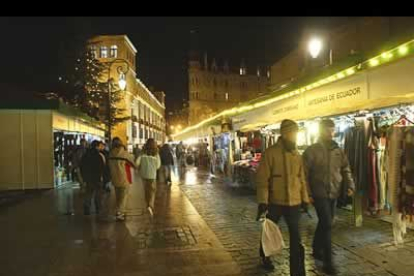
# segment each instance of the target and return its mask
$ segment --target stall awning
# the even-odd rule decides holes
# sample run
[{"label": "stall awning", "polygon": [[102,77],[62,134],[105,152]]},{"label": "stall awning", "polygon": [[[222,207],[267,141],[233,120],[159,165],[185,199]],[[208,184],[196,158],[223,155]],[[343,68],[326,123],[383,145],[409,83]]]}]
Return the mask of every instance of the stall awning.
[{"label": "stall awning", "polygon": [[304,94],[297,95],[250,111],[233,117],[233,129],[243,131],[254,130],[261,126],[263,127],[269,124],[275,124],[280,122],[284,119],[300,120],[311,119],[317,117],[326,117],[343,114],[356,112],[362,110],[370,110],[402,104],[409,104],[414,102],[414,80],[411,72],[414,72],[414,58],[411,57],[386,66],[365,71],[343,80],[314,89]]}]

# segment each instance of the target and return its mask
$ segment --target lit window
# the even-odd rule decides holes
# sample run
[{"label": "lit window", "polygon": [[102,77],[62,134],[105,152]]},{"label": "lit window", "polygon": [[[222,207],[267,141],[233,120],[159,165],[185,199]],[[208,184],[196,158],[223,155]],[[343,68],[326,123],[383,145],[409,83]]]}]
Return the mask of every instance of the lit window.
[{"label": "lit window", "polygon": [[267,78],[270,78],[270,70],[268,70],[267,73]]},{"label": "lit window", "polygon": [[107,58],[108,56],[108,51],[106,46],[101,46],[100,49],[100,57],[103,58]]},{"label": "lit window", "polygon": [[90,53],[92,57],[92,58],[96,58],[97,56],[97,50],[95,45],[91,45],[93,46],[90,46]]},{"label": "lit window", "polygon": [[240,75],[246,75],[246,68],[242,67],[240,69]]},{"label": "lit window", "polygon": [[225,98],[227,102],[229,99],[229,93],[225,93]]},{"label": "lit window", "polygon": [[260,70],[261,69],[257,68],[257,76],[260,77]]},{"label": "lit window", "polygon": [[112,45],[110,49],[110,55],[112,58],[116,58],[117,56],[117,52],[118,50],[117,45]]}]

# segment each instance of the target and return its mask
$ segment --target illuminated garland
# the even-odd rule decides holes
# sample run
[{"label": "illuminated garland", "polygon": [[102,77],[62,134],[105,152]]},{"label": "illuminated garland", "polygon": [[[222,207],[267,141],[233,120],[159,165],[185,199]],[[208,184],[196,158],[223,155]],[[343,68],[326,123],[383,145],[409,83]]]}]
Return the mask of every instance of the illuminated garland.
[{"label": "illuminated garland", "polygon": [[192,126],[188,127],[179,133],[171,136],[175,137],[196,129],[223,116],[234,115],[249,111],[279,101],[298,95],[313,89],[336,81],[353,75],[357,72],[370,68],[385,64],[391,61],[394,57],[401,58],[405,56],[414,49],[414,39],[407,42],[381,54],[356,65],[350,67],[323,79],[317,81],[310,84],[275,97],[252,104],[232,108],[221,112]]}]

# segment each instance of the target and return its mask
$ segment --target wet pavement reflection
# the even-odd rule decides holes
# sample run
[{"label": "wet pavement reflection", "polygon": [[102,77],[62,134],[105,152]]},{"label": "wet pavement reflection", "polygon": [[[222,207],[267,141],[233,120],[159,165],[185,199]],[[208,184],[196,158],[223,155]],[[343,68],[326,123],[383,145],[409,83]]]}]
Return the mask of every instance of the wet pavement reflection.
[{"label": "wet pavement reflection", "polygon": [[114,222],[114,207],[115,201],[113,188],[104,201],[109,208],[105,216],[97,216],[93,208],[90,216],[83,216],[82,197],[77,184],[70,185],[48,192],[45,196],[28,201],[0,213],[2,224],[0,241],[7,253],[0,259],[3,275],[105,275],[240,275],[240,269],[223,247],[178,186],[178,177],[174,173],[173,180],[174,184],[170,187],[162,183],[158,184],[154,220],[150,219],[145,207],[143,187],[139,177],[135,176],[135,183],[130,186],[127,207],[127,218],[125,222]]},{"label": "wet pavement reflection", "polygon": [[[277,269],[270,274],[259,266],[258,243],[260,235],[260,223],[255,221],[257,205],[253,191],[235,187],[222,176],[212,174],[189,165],[180,177],[176,168],[172,176],[173,186],[158,182],[154,219],[150,218],[145,207],[144,190],[139,177],[135,174],[135,182],[130,186],[127,207],[127,218],[125,222],[114,222],[114,188],[101,200],[107,208],[98,216],[93,208],[91,216],[83,216],[82,197],[77,183],[44,193],[38,197],[27,200],[10,208],[0,209],[2,255],[0,259],[1,275],[14,276],[67,276],[71,275],[84,276],[94,275],[107,276],[158,275],[289,275],[287,249],[273,257]],[[352,227],[350,212],[340,211],[334,227],[334,253],[341,275],[352,276],[360,275],[369,276],[411,276],[414,268],[414,241],[410,231],[404,246],[397,247],[392,244],[391,224],[367,218],[363,228]],[[316,223],[316,214],[312,211],[313,219],[303,215],[301,232],[306,249],[306,266],[308,275],[323,275],[310,255],[310,246]],[[282,221],[280,225],[284,236],[287,237],[286,226]]]}]

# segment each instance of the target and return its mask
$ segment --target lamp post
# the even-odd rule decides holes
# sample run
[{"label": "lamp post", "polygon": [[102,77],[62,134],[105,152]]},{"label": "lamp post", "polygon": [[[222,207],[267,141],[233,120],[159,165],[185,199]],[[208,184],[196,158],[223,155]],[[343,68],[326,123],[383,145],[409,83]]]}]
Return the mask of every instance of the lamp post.
[{"label": "lamp post", "polygon": [[126,75],[129,70],[129,66],[128,62],[124,59],[115,59],[109,62],[103,62],[103,64],[106,64],[108,68],[108,90],[107,105],[108,105],[107,109],[108,131],[108,139],[110,144],[112,139],[111,134],[112,127],[111,112],[112,107],[111,104],[112,84],[113,80],[111,77],[111,69],[114,64],[124,64],[117,67],[118,79],[118,84],[121,91],[124,91],[126,87]]},{"label": "lamp post", "polygon": [[322,42],[320,39],[316,38],[313,38],[309,41],[308,46],[308,50],[312,58],[314,58],[314,59],[318,57],[322,48]]},{"label": "lamp post", "polygon": [[[312,58],[315,59],[319,56],[320,53],[323,48],[323,43],[321,39],[315,37],[311,39],[308,44],[308,50]],[[332,50],[330,47],[329,52],[329,65],[332,65]]]}]

